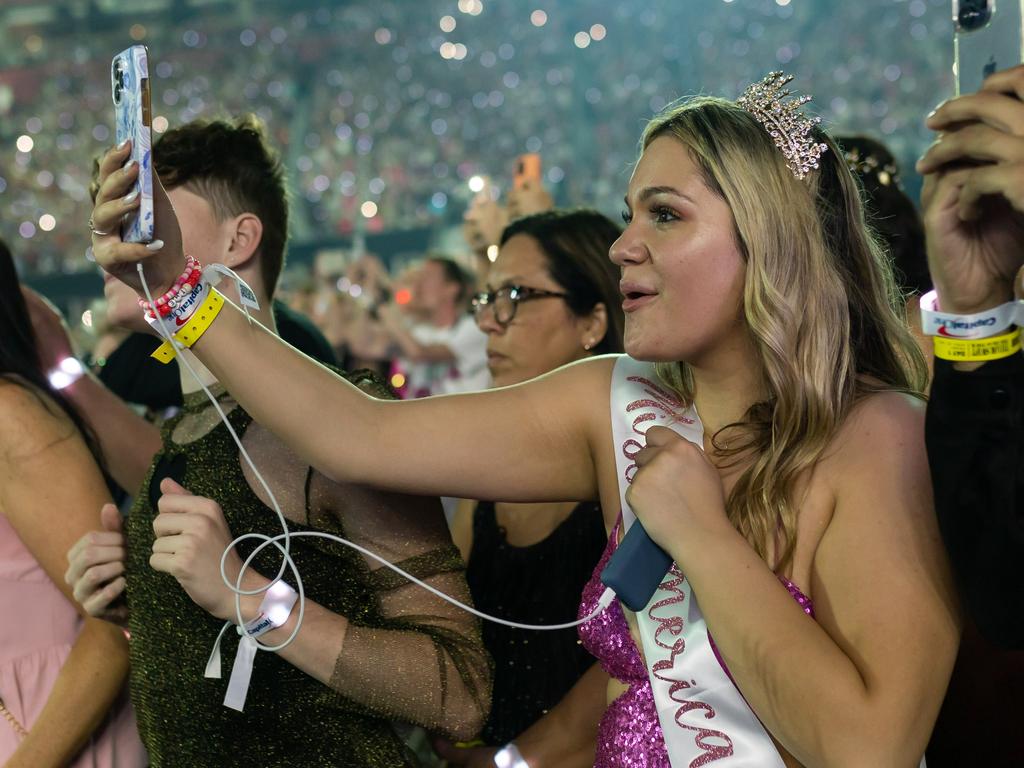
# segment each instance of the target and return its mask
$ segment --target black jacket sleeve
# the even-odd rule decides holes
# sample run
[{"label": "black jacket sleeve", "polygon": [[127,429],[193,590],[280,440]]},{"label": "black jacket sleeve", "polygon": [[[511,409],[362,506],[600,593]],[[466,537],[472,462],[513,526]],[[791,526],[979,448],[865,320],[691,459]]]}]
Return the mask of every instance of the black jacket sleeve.
[{"label": "black jacket sleeve", "polygon": [[1024,648],[1024,453],[1024,355],[1019,354],[988,363],[971,372],[956,371],[950,362],[937,359],[927,416],[926,438],[937,512],[942,534],[969,613],[986,639],[1006,647]]}]

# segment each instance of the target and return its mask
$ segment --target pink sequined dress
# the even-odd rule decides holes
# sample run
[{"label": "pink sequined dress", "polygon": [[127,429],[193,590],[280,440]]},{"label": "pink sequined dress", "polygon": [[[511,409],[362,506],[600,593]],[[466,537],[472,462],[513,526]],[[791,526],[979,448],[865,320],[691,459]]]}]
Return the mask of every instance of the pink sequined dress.
[{"label": "pink sequined dress", "polygon": [[[579,627],[579,634],[585,648],[598,659],[606,672],[629,687],[608,706],[599,724],[594,767],[599,768],[671,768],[647,670],[632,637],[620,604],[614,600],[609,607],[595,618]],[[605,588],[600,579],[600,574],[617,546],[620,520],[614,528],[604,552],[583,592],[579,617],[584,617],[594,611]],[[808,615],[813,616],[812,602],[794,585],[784,578],[782,582]]]}]

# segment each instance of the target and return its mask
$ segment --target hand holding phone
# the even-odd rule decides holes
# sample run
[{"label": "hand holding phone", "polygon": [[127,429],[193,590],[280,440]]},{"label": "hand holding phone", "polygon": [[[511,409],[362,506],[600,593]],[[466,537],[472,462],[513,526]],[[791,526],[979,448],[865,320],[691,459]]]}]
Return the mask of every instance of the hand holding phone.
[{"label": "hand holding phone", "polygon": [[956,95],[978,92],[986,78],[997,71],[1007,69],[1024,61],[1024,0],[953,0],[954,46],[954,66]]},{"label": "hand holding phone", "polygon": [[138,181],[134,190],[140,197],[140,204],[136,210],[124,216],[121,226],[121,237],[124,242],[147,243],[154,239],[154,215],[152,170],[151,103],[150,84],[148,70],[148,53],[145,46],[135,45],[116,55],[111,63],[111,83],[115,114],[116,143],[120,146],[126,139],[131,141],[130,159],[136,161],[139,167]]},{"label": "hand holding phone", "polygon": [[520,189],[530,184],[542,185],[542,170],[541,157],[538,153],[522,154],[517,160],[513,176],[513,189]]},{"label": "hand holding phone", "polygon": [[527,154],[519,157],[517,161],[513,181],[513,187],[508,196],[508,206],[510,218],[514,219],[549,210],[554,207],[554,200],[544,187],[541,171],[541,158],[539,154]]}]

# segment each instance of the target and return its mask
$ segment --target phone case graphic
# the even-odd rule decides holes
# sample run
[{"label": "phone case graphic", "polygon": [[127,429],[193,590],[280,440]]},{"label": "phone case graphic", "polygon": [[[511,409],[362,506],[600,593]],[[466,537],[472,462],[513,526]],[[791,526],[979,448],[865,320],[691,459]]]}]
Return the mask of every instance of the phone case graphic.
[{"label": "phone case graphic", "polygon": [[140,194],[140,203],[137,210],[125,216],[122,222],[121,235],[125,242],[150,242],[154,235],[154,228],[150,110],[150,99],[147,50],[144,46],[132,46],[114,57],[111,70],[113,95],[115,107],[116,141],[118,145],[126,139],[132,139],[131,158],[139,163],[138,187]]}]

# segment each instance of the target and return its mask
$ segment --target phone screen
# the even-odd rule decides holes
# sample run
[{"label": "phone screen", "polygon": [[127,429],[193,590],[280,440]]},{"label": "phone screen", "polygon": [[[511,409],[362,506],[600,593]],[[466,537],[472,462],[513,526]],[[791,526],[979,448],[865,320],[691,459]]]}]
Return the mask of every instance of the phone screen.
[{"label": "phone screen", "polygon": [[985,78],[994,72],[1016,66],[1024,61],[1024,0],[953,0],[954,44],[954,65],[956,96],[979,91]]}]

